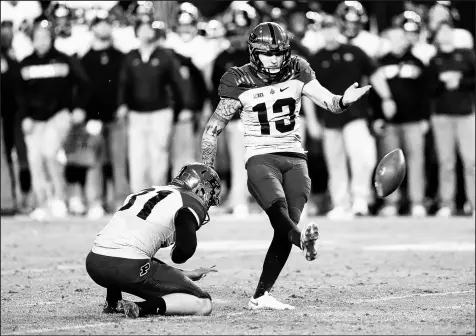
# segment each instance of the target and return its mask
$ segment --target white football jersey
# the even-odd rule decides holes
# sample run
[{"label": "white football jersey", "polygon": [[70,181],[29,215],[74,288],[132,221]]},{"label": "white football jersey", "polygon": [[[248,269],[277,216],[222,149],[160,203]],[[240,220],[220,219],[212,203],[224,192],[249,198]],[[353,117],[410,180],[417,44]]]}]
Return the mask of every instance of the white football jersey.
[{"label": "white football jersey", "polygon": [[269,84],[263,82],[254,72],[251,65],[247,64],[241,67],[232,67],[222,76],[218,92],[220,97],[239,100],[243,106],[240,116],[244,126],[245,144],[245,162],[252,156],[269,153],[286,152],[305,153],[301,143],[301,138],[299,113],[301,108],[301,98],[304,85],[316,77],[314,72],[306,61],[298,56],[292,56],[288,72],[277,83]]},{"label": "white football jersey", "polygon": [[178,210],[185,208],[189,209],[195,215],[198,224],[203,223],[206,213],[205,208],[194,194],[173,186],[156,186],[128,196],[123,205],[98,235],[93,243],[92,252],[103,255],[132,259],[141,259],[152,258],[160,248],[167,247],[175,243],[175,216]]}]

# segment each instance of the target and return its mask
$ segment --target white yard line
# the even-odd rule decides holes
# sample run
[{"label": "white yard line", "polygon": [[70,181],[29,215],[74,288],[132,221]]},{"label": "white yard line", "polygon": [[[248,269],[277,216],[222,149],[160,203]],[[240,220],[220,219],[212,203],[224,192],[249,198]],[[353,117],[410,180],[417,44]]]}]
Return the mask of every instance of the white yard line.
[{"label": "white yard line", "polygon": [[127,320],[119,322],[114,322],[100,323],[90,324],[72,325],[68,325],[63,327],[47,328],[31,329],[29,330],[17,331],[9,333],[1,333],[4,335],[20,335],[31,334],[48,333],[62,331],[68,331],[81,329],[92,328],[119,325],[139,323],[143,323],[145,321],[142,319],[137,319],[133,320]]},{"label": "white yard line", "polygon": [[[475,244],[463,242],[437,242],[433,243],[397,244],[357,246],[354,248],[364,250],[368,252],[379,252],[383,251],[394,252],[417,251],[457,252],[462,252],[475,251]],[[200,243],[197,248],[197,252],[204,251],[214,251],[219,252],[228,251],[235,254],[244,253],[249,253],[253,251],[266,251],[271,243],[267,240],[221,240],[217,241],[205,241]],[[85,268],[85,264],[73,264],[71,265],[66,264],[48,268],[34,268],[5,270],[1,271],[1,277],[5,276],[14,275],[18,273],[41,273],[50,272],[56,270],[76,270]],[[335,249],[339,247],[339,242],[328,240],[321,240],[320,243],[322,249]],[[302,252],[298,249],[293,249],[292,252],[297,253]]]},{"label": "white yard line", "polygon": [[[155,318],[146,319],[141,318],[137,319],[131,320],[126,320],[119,322],[110,322],[87,324],[77,325],[69,325],[61,327],[32,329],[21,331],[17,331],[9,333],[2,333],[2,335],[22,335],[29,334],[50,333],[62,331],[68,331],[85,329],[118,325],[118,326],[130,324],[149,322],[153,322]],[[218,315],[217,317],[225,317],[245,315],[245,312],[232,312]],[[197,319],[202,318],[199,316],[187,316],[183,317],[175,317],[178,319]],[[158,322],[160,322],[160,317],[158,317]]]},{"label": "white yard line", "polygon": [[418,293],[401,296],[389,296],[372,299],[364,299],[352,301],[353,303],[374,302],[387,301],[396,300],[400,300],[415,297],[441,296],[457,295],[464,294],[475,294],[475,292],[473,291],[453,291],[455,292],[433,293],[424,293],[418,294]]}]

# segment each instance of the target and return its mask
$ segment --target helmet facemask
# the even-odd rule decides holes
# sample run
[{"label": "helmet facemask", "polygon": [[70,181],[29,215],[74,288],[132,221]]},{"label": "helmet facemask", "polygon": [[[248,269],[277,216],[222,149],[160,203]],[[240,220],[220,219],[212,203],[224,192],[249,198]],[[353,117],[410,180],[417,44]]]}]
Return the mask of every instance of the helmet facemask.
[{"label": "helmet facemask", "polygon": [[204,167],[192,165],[188,166],[184,166],[178,175],[172,181],[173,184],[183,187],[189,190],[202,200],[207,210],[208,211],[211,206],[218,206],[220,202],[219,199],[221,188],[220,180],[217,173],[210,168],[203,166]]}]

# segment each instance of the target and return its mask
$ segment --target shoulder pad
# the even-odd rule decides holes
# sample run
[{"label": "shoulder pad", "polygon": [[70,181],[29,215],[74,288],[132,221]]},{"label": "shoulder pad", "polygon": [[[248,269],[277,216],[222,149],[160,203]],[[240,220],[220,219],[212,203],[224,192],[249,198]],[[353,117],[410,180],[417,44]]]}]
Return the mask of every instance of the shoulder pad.
[{"label": "shoulder pad", "polygon": [[229,74],[233,79],[237,86],[250,88],[251,87],[255,87],[256,85],[253,80],[253,79],[248,70],[246,65],[240,67],[234,66],[229,69],[225,75]]},{"label": "shoulder pad", "polygon": [[202,201],[193,193],[187,190],[181,189],[179,189],[180,194],[182,198],[182,202],[183,204],[182,208],[190,208],[194,210],[198,216],[200,221],[200,225],[203,223],[206,217],[206,209]]},{"label": "shoulder pad", "polygon": [[290,60],[290,67],[292,74],[292,78],[298,79],[306,84],[312,80],[315,79],[315,74],[309,64],[306,60],[299,56],[292,56]]},{"label": "shoulder pad", "polygon": [[241,67],[231,67],[222,77],[218,89],[218,95],[223,98],[230,98],[234,99],[239,100],[239,96],[245,91],[256,86],[250,74],[246,70],[245,66]]}]

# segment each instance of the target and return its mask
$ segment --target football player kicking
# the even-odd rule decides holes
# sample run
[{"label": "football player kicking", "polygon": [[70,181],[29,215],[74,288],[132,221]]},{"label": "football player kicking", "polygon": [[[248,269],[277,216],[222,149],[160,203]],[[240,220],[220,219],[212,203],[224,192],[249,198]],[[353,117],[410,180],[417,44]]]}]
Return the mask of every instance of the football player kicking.
[{"label": "football player kicking", "polygon": [[314,260],[317,256],[318,226],[312,222],[306,225],[301,232],[297,227],[304,206],[310,194],[311,184],[308,172],[306,153],[301,145],[299,116],[302,95],[309,97],[313,102],[333,113],[341,113],[368,92],[371,86],[358,88],[357,82],[347,89],[342,96],[333,94],[319,84],[307,61],[297,56],[291,56],[290,41],[286,32],[278,23],[266,22],[256,26],[248,38],[250,63],[240,67],[232,67],[222,76],[218,92],[221,99],[204,132],[202,142],[202,162],[214,168],[217,149],[217,138],[232,117],[238,112],[244,125],[245,139],[245,159],[248,176],[248,190],[268,216],[275,233],[265,258],[261,276],[256,291],[247,306],[251,309],[291,309],[295,307],[280,302],[269,294],[288,258],[293,244],[302,249],[307,260]]},{"label": "football player kicking", "polygon": [[[211,268],[201,268],[190,271],[185,271],[170,266],[153,257],[160,248],[174,245],[171,251],[171,258],[174,263],[184,263],[195,253],[197,242],[196,231],[209,221],[208,212],[210,206],[219,204],[220,180],[214,169],[201,163],[193,163],[183,167],[178,176],[166,186],[156,186],[128,196],[122,206],[98,235],[86,260],[86,269],[91,278],[99,285],[107,289],[106,301],[103,313],[124,313],[127,317],[134,318],[150,314],[169,315],[210,315],[212,308],[211,296],[192,282],[200,279],[215,269]],[[141,302],[133,302],[122,299],[122,292],[133,294],[145,300]]]}]

